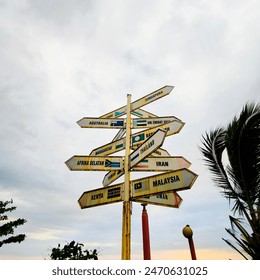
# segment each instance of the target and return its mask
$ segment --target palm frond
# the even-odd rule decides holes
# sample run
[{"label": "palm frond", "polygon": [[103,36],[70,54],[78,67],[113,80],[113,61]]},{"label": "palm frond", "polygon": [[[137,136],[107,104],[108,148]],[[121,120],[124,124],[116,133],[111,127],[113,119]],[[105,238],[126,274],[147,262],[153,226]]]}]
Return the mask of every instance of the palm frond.
[{"label": "palm frond", "polygon": [[200,147],[200,151],[201,151],[204,157],[205,164],[209,169],[213,175],[213,180],[217,187],[219,187],[223,190],[221,191],[228,199],[236,197],[236,193],[235,193],[231,184],[230,183],[229,179],[222,162],[223,151],[225,150],[226,146],[225,142],[226,134],[226,130],[222,128],[218,128],[208,133],[206,133],[202,141],[203,147]]},{"label": "palm frond", "polygon": [[251,255],[255,253],[254,252],[251,247],[250,245],[249,247],[244,244],[244,242],[242,242],[242,240],[238,238],[236,232],[234,230],[230,229],[225,229],[236,241],[237,243],[243,250],[244,251],[251,256],[253,256]]},{"label": "palm frond", "polygon": [[[200,149],[203,155],[206,164],[213,175],[213,180],[216,185],[221,188],[221,192],[228,200],[233,202],[232,212],[237,213],[244,218],[252,230],[252,234],[249,234],[246,229],[242,226],[241,220],[230,216],[231,229],[225,229],[235,240],[242,252],[228,240],[223,239],[226,243],[237,251],[245,258],[248,259],[243,252],[246,252],[253,259],[260,259],[260,104],[247,103],[242,110],[238,118],[236,116],[226,129],[220,127],[204,135],[202,141],[203,145]],[[225,167],[222,160],[223,152],[226,148],[229,162]]]},{"label": "palm frond", "polygon": [[[254,233],[250,234],[248,232],[242,225],[242,219],[235,218],[231,216],[229,216],[231,224],[231,229],[226,229],[227,232],[236,240],[238,245],[249,255],[254,259],[259,259],[260,253],[260,242],[259,240]],[[237,233],[236,229],[237,230],[239,231]]]},{"label": "palm frond", "polygon": [[253,211],[253,206],[258,202],[259,204],[260,190],[260,104],[253,104],[248,103],[244,107],[238,119],[236,116],[226,130],[226,146],[231,168],[230,166],[229,175],[231,176],[232,180],[235,185],[240,198],[242,200],[248,205],[251,211]]},{"label": "palm frond", "polygon": [[243,239],[245,239],[248,243],[252,243],[252,238],[251,236],[242,225],[241,223],[241,219],[235,218],[231,216],[229,216],[231,224],[232,229],[234,229],[234,226],[239,230],[243,237]]},{"label": "palm frond", "polygon": [[223,238],[221,239],[224,240],[229,246],[235,250],[240,254],[247,260],[249,259],[238,249],[228,240]]}]

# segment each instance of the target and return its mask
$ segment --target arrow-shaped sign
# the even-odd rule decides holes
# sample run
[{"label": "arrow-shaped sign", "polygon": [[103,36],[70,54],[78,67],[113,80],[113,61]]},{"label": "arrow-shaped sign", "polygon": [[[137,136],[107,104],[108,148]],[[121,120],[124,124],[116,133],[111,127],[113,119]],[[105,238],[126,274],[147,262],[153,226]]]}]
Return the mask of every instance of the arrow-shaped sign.
[{"label": "arrow-shaped sign", "polygon": [[137,129],[144,128],[148,128],[155,127],[161,125],[163,125],[170,122],[178,120],[179,122],[180,120],[173,116],[169,116],[171,117],[167,117],[145,118],[136,118],[132,119],[132,128],[139,128]]},{"label": "arrow-shaped sign", "polygon": [[154,114],[149,112],[142,109],[136,109],[130,113],[140,118],[153,118],[158,116]]},{"label": "arrow-shaped sign", "polygon": [[[157,116],[151,113],[141,109],[137,109],[134,111],[132,111],[132,114],[136,115],[138,117],[149,118],[153,118],[157,117]],[[125,128],[121,128],[114,138],[113,138],[112,142],[120,139],[123,137],[126,131],[126,129]]]},{"label": "arrow-shaped sign", "polygon": [[120,139],[109,143],[95,149],[90,153],[90,156],[106,156],[115,153],[124,149],[125,147],[126,140],[125,137]]},{"label": "arrow-shaped sign", "polygon": [[148,157],[144,159],[131,169],[133,170],[131,171],[146,171],[144,172],[151,171],[157,172],[160,171],[164,171],[164,172],[168,171],[172,171],[185,168],[189,168],[191,164],[189,161],[182,157],[178,157],[176,156],[174,157]]},{"label": "arrow-shaped sign", "polygon": [[[170,135],[178,133],[182,128],[184,125],[184,123],[180,121],[174,121],[169,123],[139,132],[132,135],[132,144],[131,148],[134,149],[139,145],[141,144],[157,131],[158,129],[166,131],[166,136],[170,136]],[[109,143],[95,149],[90,153],[90,156],[106,156],[120,151],[124,149],[125,147],[125,137],[118,140]]]},{"label": "arrow-shaped sign", "polygon": [[126,130],[127,129],[123,128],[122,129],[121,128],[113,139],[112,142],[113,142],[122,138],[123,138],[124,134],[125,136]]},{"label": "arrow-shaped sign", "polygon": [[[172,205],[176,203],[169,201],[173,198],[170,198],[171,194],[168,196],[158,196],[158,194],[166,194],[179,190],[183,190],[191,188],[196,179],[199,176],[187,169],[183,169],[176,171],[172,172],[168,172],[161,175],[157,175],[131,181],[132,191],[132,196],[131,200],[141,202],[157,204],[164,202],[164,206],[168,206],[167,203]],[[78,201],[82,209],[101,205],[116,202],[123,200],[123,188],[124,184],[122,183],[111,186],[90,191],[84,192]],[[175,196],[176,201],[181,200]],[[147,199],[148,196],[152,198]]]},{"label": "arrow-shaped sign", "polygon": [[[190,167],[191,163],[183,157],[179,157],[177,156],[175,157],[148,157],[144,159],[131,169],[133,170],[131,171],[156,172],[164,172],[177,170]],[[124,171],[122,170],[115,170],[107,173],[104,177],[103,182],[103,186],[108,186],[123,175],[124,175]]]},{"label": "arrow-shaped sign", "polygon": [[75,155],[65,162],[65,163],[70,170],[75,171],[102,171],[119,170],[123,168],[123,157],[101,157],[81,156]]},{"label": "arrow-shaped sign", "polygon": [[153,176],[135,180],[131,182],[132,190],[132,198],[139,197],[155,195],[159,193],[166,193],[172,191],[179,191],[187,189],[190,189],[198,176],[194,173],[188,169],[183,169],[175,171],[169,172],[158,175]]},{"label": "arrow-shaped sign", "polygon": [[168,207],[175,208],[179,208],[182,202],[182,198],[175,192],[169,192],[167,193],[163,193],[151,196],[145,197],[139,197],[132,199],[132,200],[136,202],[155,205]]},{"label": "arrow-shaped sign", "polygon": [[181,130],[184,125],[184,123],[178,120],[177,120],[170,122],[163,125],[157,126],[140,132],[132,134],[131,141],[132,148],[136,147],[136,146],[141,144],[148,138],[158,130],[158,129],[166,131],[166,136],[169,136],[177,133]]},{"label": "arrow-shaped sign", "polygon": [[160,148],[158,149],[151,154],[151,156],[157,157],[155,156],[160,157],[166,157],[170,156],[170,155],[167,150]]},{"label": "arrow-shaped sign", "polygon": [[109,172],[105,175],[103,180],[102,183],[104,187],[108,186],[113,182],[119,178],[123,175],[124,175],[124,170],[114,170],[116,171],[111,171]]},{"label": "arrow-shaped sign", "polygon": [[[136,112],[135,110],[140,108],[158,99],[167,95],[171,92],[174,87],[172,86],[164,86],[164,87],[157,90],[135,101],[131,103],[131,110]],[[116,118],[126,114],[127,108],[127,106],[123,106],[113,111],[101,116],[101,118]],[[142,111],[141,114],[143,113]],[[144,117],[146,116],[141,116]]]},{"label": "arrow-shaped sign", "polygon": [[149,156],[151,153],[162,145],[164,141],[166,132],[162,130],[159,129],[141,145],[134,151],[129,155],[129,169],[130,169],[136,165],[143,159]]},{"label": "arrow-shaped sign", "polygon": [[120,129],[125,127],[125,119],[119,118],[112,118],[114,119],[106,118],[93,118],[85,117],[81,119],[76,123],[81,127],[84,128],[113,128]]},{"label": "arrow-shaped sign", "polygon": [[[141,109],[135,109],[137,110],[130,112],[134,115],[140,118],[140,117],[145,118],[154,118],[158,116],[156,115]],[[124,129],[123,127],[122,130],[121,128],[115,137],[114,137],[112,141],[115,141],[121,139],[124,135],[126,131],[125,127]]]},{"label": "arrow-shaped sign", "polygon": [[102,205],[112,203],[118,202],[123,200],[123,194],[122,196],[123,190],[123,184],[117,184],[119,185],[115,185],[105,188],[101,188],[89,191],[84,192],[79,199],[78,202],[81,208],[81,209],[93,207]]}]

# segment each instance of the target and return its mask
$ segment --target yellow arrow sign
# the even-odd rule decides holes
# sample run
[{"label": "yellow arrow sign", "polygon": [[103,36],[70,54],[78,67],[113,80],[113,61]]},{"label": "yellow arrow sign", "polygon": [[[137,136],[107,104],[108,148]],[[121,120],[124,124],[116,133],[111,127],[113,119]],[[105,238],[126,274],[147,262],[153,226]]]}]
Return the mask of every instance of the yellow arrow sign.
[{"label": "yellow arrow sign", "polygon": [[144,159],[131,169],[133,170],[131,171],[143,171],[147,172],[148,171],[152,171],[156,172],[161,171],[165,172],[168,171],[172,171],[190,167],[191,163],[183,157],[179,157],[175,156],[177,157],[148,157]]},{"label": "yellow arrow sign", "polygon": [[124,175],[124,170],[114,170],[116,171],[111,171],[107,173],[104,177],[103,181],[102,182],[103,186],[105,187],[109,185],[113,182],[119,178],[123,175]]},{"label": "yellow arrow sign", "polygon": [[78,202],[81,208],[81,209],[93,207],[112,203],[118,202],[123,200],[123,196],[122,194],[123,192],[122,187],[123,189],[123,184],[117,184],[119,185],[115,185],[105,188],[101,188],[89,191],[84,192],[79,199]]},{"label": "yellow arrow sign", "polygon": [[169,172],[158,175],[153,176],[135,180],[131,182],[132,190],[132,198],[144,196],[150,195],[149,196],[158,194],[159,193],[166,193],[172,191],[179,191],[187,189],[190,189],[198,176],[198,175],[187,169],[183,169],[175,171]]},{"label": "yellow arrow sign", "polygon": [[112,118],[114,119],[106,118],[95,118],[85,117],[81,119],[76,123],[81,127],[84,128],[105,128],[120,129],[125,127],[125,119],[121,118]]},{"label": "yellow arrow sign", "polygon": [[158,157],[166,157],[170,156],[169,152],[167,150],[160,148],[158,149],[151,154],[151,156]]},{"label": "yellow arrow sign", "polygon": [[101,157],[81,156],[75,155],[65,162],[65,163],[70,170],[75,171],[104,171],[119,170],[123,168],[123,157]]},{"label": "yellow arrow sign", "polygon": [[183,200],[182,199],[176,192],[169,192],[167,193],[163,193],[151,196],[145,197],[141,197],[133,198],[132,200],[136,202],[155,205],[168,207],[175,208],[179,208]]},{"label": "yellow arrow sign", "polygon": [[[164,87],[157,90],[135,101],[131,103],[131,110],[132,112],[158,99],[167,95],[171,92],[174,87],[172,86],[164,86]],[[112,118],[121,116],[126,114],[127,106],[123,106],[113,111],[101,116],[101,118]]]},{"label": "yellow arrow sign", "polygon": [[104,156],[109,155],[115,153],[124,149],[125,147],[126,140],[125,137],[120,139],[104,145],[93,150],[92,151],[90,154],[90,156]]},{"label": "yellow arrow sign", "polygon": [[170,117],[162,117],[144,118],[133,118],[132,121],[132,128],[135,129],[137,128],[138,129],[155,127],[161,125],[163,125],[170,122],[175,121],[180,121],[180,120],[173,116],[168,116]]},{"label": "yellow arrow sign", "polygon": [[166,132],[162,130],[159,129],[141,145],[134,151],[129,155],[129,161],[130,165],[129,168],[131,168],[138,164],[140,161],[150,155],[151,153],[162,145],[164,141]]},{"label": "yellow arrow sign", "polygon": [[137,133],[132,134],[131,141],[132,139],[132,147],[134,147],[141,144],[148,138],[152,135],[159,129],[166,131],[166,136],[169,136],[177,133],[181,130],[184,125],[184,123],[178,120],[164,124],[164,125],[157,126],[150,129],[145,130]]},{"label": "yellow arrow sign", "polygon": [[136,109],[130,113],[140,118],[151,118],[156,117],[158,116],[154,114],[149,112],[142,109]]},{"label": "yellow arrow sign", "polygon": [[[179,157],[177,156],[175,157],[147,157],[147,158],[142,160],[142,161],[132,168],[132,171],[155,172],[162,172],[173,171],[185,168],[189,168],[191,164],[190,162],[183,157]],[[103,182],[103,186],[108,186],[123,175],[124,175],[124,171],[122,170],[115,170],[107,173],[104,177]]]},{"label": "yellow arrow sign", "polygon": [[[135,149],[137,146],[141,144],[157,131],[159,129],[166,131],[166,136],[170,136],[170,135],[178,133],[182,128],[184,125],[184,123],[180,121],[174,121],[169,123],[139,132],[132,135],[132,144],[131,148]],[[125,141],[126,141],[125,137],[118,140],[109,143],[95,149],[90,153],[90,156],[106,156],[120,151],[124,149],[125,147]]]}]

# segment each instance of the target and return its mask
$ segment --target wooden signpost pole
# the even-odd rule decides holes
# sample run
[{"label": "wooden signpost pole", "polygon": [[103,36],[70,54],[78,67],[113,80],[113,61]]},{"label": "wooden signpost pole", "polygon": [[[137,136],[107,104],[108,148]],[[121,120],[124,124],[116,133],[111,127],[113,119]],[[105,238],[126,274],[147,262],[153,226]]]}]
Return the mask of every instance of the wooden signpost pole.
[{"label": "wooden signpost pole", "polygon": [[123,213],[122,216],[122,250],[121,259],[124,260],[130,260],[131,258],[131,212],[130,189],[130,178],[129,159],[130,149],[131,127],[131,96],[129,93],[127,96],[127,109],[126,130],[126,134],[125,157],[125,165],[124,163],[125,168],[124,189]]}]

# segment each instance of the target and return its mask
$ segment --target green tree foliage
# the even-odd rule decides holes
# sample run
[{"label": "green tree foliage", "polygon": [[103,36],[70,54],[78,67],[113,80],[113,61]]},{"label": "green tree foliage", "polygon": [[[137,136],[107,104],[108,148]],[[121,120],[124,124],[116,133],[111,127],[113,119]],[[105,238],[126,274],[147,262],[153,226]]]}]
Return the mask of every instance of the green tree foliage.
[{"label": "green tree foliage", "polygon": [[[213,176],[213,180],[220,190],[224,197],[228,199],[232,206],[231,210],[236,217],[230,216],[231,229],[226,229],[237,245],[234,245],[230,240],[222,239],[246,259],[249,257],[253,259],[260,259],[260,104],[247,103],[243,108],[238,118],[236,116],[233,120],[227,127],[219,127],[203,136],[201,151],[204,157],[205,162]],[[223,162],[223,151],[227,152],[229,162],[226,166]]]},{"label": "green tree foliage", "polygon": [[84,246],[83,244],[77,243],[75,241],[71,241],[71,242],[66,244],[62,249],[59,243],[57,248],[53,248],[50,256],[52,260],[98,260],[98,253],[96,249],[92,251],[86,250],[82,250]]},{"label": "green tree foliage", "polygon": [[[25,234],[12,235],[14,234],[14,229],[24,224],[27,220],[19,218],[16,220],[12,221],[8,221],[8,217],[6,213],[7,212],[11,212],[17,209],[15,208],[17,207],[11,206],[9,205],[13,203],[12,199],[11,201],[0,201],[0,246],[1,248],[4,244],[20,242],[24,241],[24,240],[26,236]],[[3,238],[6,237],[8,238]]]}]

